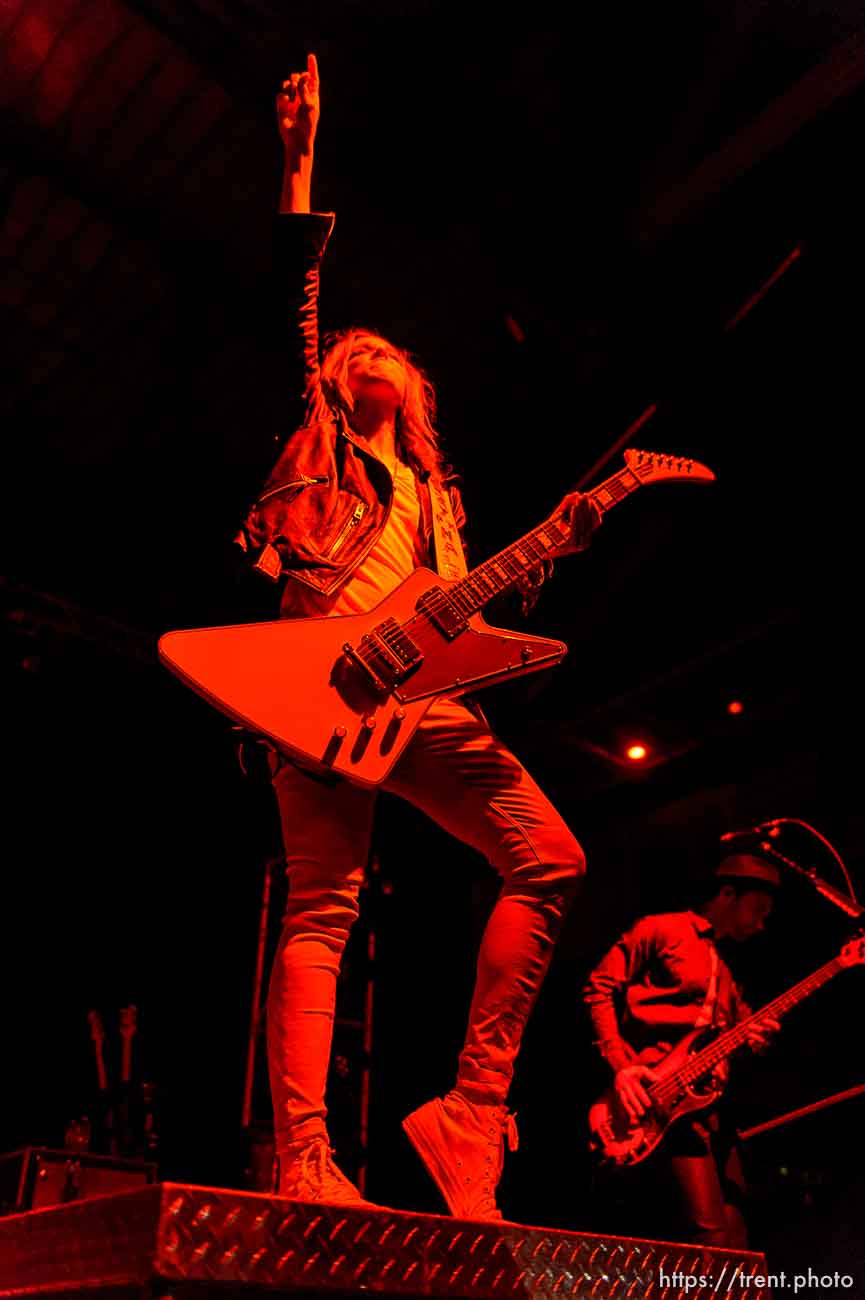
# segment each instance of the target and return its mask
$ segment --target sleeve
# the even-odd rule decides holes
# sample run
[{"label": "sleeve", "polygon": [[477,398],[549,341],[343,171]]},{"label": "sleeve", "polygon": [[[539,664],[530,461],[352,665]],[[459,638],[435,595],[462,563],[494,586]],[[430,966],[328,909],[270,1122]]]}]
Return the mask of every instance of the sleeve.
[{"label": "sleeve", "polygon": [[634,1060],[634,1052],[621,1035],[619,1011],[627,986],[637,978],[658,945],[657,928],[652,918],[643,918],[617,941],[592,971],[583,990],[583,999],[588,1009],[594,1031],[594,1041],[603,1058],[614,1073]]},{"label": "sleeve", "polygon": [[276,438],[281,443],[286,427],[290,436],[275,467],[276,449],[272,447],[268,462],[257,476],[257,484],[266,484],[234,538],[235,576],[242,579],[251,567],[275,582],[280,578],[286,558],[270,544],[279,527],[279,519],[273,516],[284,510],[303,488],[317,481],[304,474],[290,473],[288,483],[281,482],[292,461],[291,450],[306,429],[328,416],[328,406],[321,387],[319,316],[320,265],[335,221],[334,214],[293,213],[277,215],[274,236],[274,311],[280,342],[280,384],[285,394],[282,431]]},{"label": "sleeve", "polygon": [[280,214],[276,219],[274,249],[275,303],[281,346],[281,384],[287,400],[283,428],[290,432],[325,418],[329,412],[321,388],[319,315],[320,267],[335,220],[334,214],[298,214]]},{"label": "sleeve", "polygon": [[[297,430],[288,440],[271,477],[250,509],[234,540],[243,562],[236,570],[241,576],[250,569],[277,583],[286,570],[313,558],[299,543],[296,530],[290,523],[295,501],[304,491],[328,484],[328,474],[310,474],[301,467],[309,461],[310,445],[321,438],[321,426],[310,425]],[[328,563],[318,555],[314,561],[320,565]]]}]

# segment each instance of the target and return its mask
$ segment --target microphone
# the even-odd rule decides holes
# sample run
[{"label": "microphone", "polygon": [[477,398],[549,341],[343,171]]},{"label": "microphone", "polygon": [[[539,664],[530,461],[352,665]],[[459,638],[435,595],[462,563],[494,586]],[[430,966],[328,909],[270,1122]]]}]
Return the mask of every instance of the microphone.
[{"label": "microphone", "polygon": [[779,833],[778,828],[786,819],[779,818],[759,823],[755,826],[725,833],[720,836],[720,842],[725,843],[736,839],[753,837],[767,834],[774,839]]}]

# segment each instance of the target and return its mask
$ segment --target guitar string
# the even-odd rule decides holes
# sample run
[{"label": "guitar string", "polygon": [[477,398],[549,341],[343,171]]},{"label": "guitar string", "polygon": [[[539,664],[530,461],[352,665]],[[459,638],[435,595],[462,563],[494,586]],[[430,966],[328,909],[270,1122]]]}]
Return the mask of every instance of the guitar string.
[{"label": "guitar string", "polygon": [[[462,615],[469,615],[482,607],[493,596],[506,590],[529,572],[533,566],[519,555],[520,547],[539,560],[549,558],[554,548],[564,540],[563,531],[552,521],[545,521],[509,547],[489,559],[449,589],[435,588],[421,610],[408,618],[403,624],[389,627],[381,625],[373,631],[400,657],[394,637],[411,639],[409,633],[414,632],[414,644],[420,653],[438,643],[438,633],[431,634],[430,616],[453,607]],[[624,499],[642,483],[637,475],[627,466],[588,494],[596,499],[608,493],[612,505]],[[358,651],[365,662],[376,657],[375,641]],[[610,508],[601,500],[595,500],[600,509]]]},{"label": "guitar string", "polygon": [[[387,629],[380,625],[374,631],[387,641],[395,635],[406,637],[421,651],[439,644],[439,635],[431,621],[431,617],[450,608],[465,616],[469,616],[489,601],[494,595],[499,594],[518,581],[532,566],[528,565],[510,570],[504,565],[505,551],[480,565],[451,589],[435,587],[423,606],[402,623]],[[542,542],[539,535],[548,525],[542,525],[529,535],[542,548],[541,556],[547,558],[554,545]],[[504,580],[495,578],[488,572],[498,562],[504,570]],[[514,546],[527,543],[526,537]],[[484,590],[485,583],[489,590]]]},{"label": "guitar string", "polygon": [[[747,1036],[747,1026],[775,1010],[786,1011],[808,993],[820,986],[826,980],[822,979],[807,989],[799,985],[800,995],[786,1006],[781,1005],[787,998],[779,998],[741,1024],[730,1029],[714,1043],[705,1048],[666,1079],[650,1086],[648,1090],[654,1101],[664,1104],[675,1099],[682,1087],[698,1080],[744,1043]],[[802,984],[811,984],[811,978]]]},{"label": "guitar string", "polygon": [[782,994],[738,1025],[733,1027],[683,1065],[669,1077],[649,1086],[648,1091],[653,1100],[662,1105],[676,1096],[682,1085],[695,1081],[711,1069],[746,1040],[748,1027],[776,1011],[784,1013],[789,1010],[806,996],[821,986],[842,968],[840,957],[836,957],[791,989]]},{"label": "guitar string", "polygon": [[[402,657],[394,637],[413,644],[420,654],[439,643],[439,633],[433,629],[431,617],[450,608],[467,617],[480,610],[495,595],[502,594],[530,572],[534,565],[518,554],[523,547],[539,561],[550,558],[556,546],[564,540],[563,531],[555,521],[545,521],[516,542],[490,558],[449,588],[434,588],[423,606],[402,623],[387,627],[380,625],[372,630],[401,661]],[[641,479],[636,471],[627,465],[588,493],[602,512],[623,500],[647,480]],[[366,663],[377,654],[374,641],[358,648],[359,657]],[[653,455],[643,468],[658,473]],[[687,462],[681,457],[676,464],[678,471]],[[608,503],[603,500],[605,494],[611,499]]]},{"label": "guitar string", "polygon": [[[748,1027],[776,1011],[785,1013],[812,992],[821,986],[841,969],[840,958],[836,957],[817,971],[749,1017],[738,1025],[733,1027],[704,1050],[711,1066],[725,1057],[727,1043],[736,1040],[734,1048],[746,1040]],[[702,1069],[694,1069],[695,1074],[703,1073]],[[697,1057],[689,1065],[696,1067]]]},{"label": "guitar string", "polygon": [[[451,588],[436,588],[422,608],[397,627],[398,632],[407,637],[414,630],[425,631],[429,628],[430,616],[454,605],[463,616],[474,613],[497,594],[501,594],[532,569],[533,564],[520,561],[516,554],[520,547],[539,548],[538,560],[546,559],[563,538],[558,526],[550,521],[545,521],[516,542],[480,565]],[[595,499],[607,491],[616,503],[623,499],[642,483],[627,466],[588,494]],[[499,578],[494,571],[497,564],[504,570],[504,579]],[[429,638],[429,646],[437,644],[437,635]],[[386,640],[388,634],[380,629],[375,630]],[[553,537],[552,544],[543,533],[550,533]],[[605,509],[603,502],[595,500],[600,509]],[[634,483],[628,483],[625,476],[633,477]],[[492,590],[485,592],[482,584],[486,584]],[[421,651],[425,646],[417,645]]]}]

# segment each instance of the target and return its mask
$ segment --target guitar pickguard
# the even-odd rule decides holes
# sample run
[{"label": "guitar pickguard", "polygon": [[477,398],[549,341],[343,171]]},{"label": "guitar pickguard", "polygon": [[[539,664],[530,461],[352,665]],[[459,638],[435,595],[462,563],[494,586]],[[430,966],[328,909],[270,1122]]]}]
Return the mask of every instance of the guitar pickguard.
[{"label": "guitar pickguard", "polygon": [[427,656],[406,682],[393,693],[402,701],[414,701],[438,695],[456,695],[549,666],[560,661],[568,651],[564,643],[516,633],[488,626],[480,614],[470,618],[468,628],[451,642],[442,637],[434,656]]},{"label": "guitar pickguard", "polygon": [[470,617],[467,628],[451,640],[425,621],[422,661],[395,690],[381,689],[344,651],[347,644],[355,649],[388,618],[400,624],[413,619],[423,594],[436,587],[447,588],[448,582],[427,569],[418,569],[376,607],[367,614],[290,620],[172,632],[160,638],[159,657],[178,676],[231,719],[263,735],[302,762],[347,777],[361,785],[376,786],[386,778],[436,696],[458,696],[465,691],[542,668],[563,658],[565,644],[488,627],[480,615]]}]

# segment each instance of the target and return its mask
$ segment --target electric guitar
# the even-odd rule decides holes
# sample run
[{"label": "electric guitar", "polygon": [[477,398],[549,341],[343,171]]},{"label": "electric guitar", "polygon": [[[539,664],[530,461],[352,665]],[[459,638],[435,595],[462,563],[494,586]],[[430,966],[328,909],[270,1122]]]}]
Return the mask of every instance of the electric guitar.
[{"label": "electric guitar", "polygon": [[[459,580],[446,579],[421,566],[372,610],[366,614],[298,619],[168,632],[159,640],[159,656],[166,667],[235,722],[263,735],[304,765],[333,772],[364,786],[378,786],[387,776],[433,701],[527,674],[559,662],[568,650],[564,643],[491,627],[479,612],[495,596],[529,580],[539,563],[552,557],[569,539],[568,525],[552,517]],[[629,449],[625,453],[625,467],[588,493],[603,514],[642,485],[671,481],[708,482],[716,477],[710,469],[691,459]]]},{"label": "electric guitar", "polygon": [[113,1099],[109,1084],[104,1055],[105,1029],[99,1011],[91,1010],[87,1013],[90,1029],[90,1036],[93,1043],[98,1087],[98,1096],[95,1102],[96,1117],[95,1150],[103,1149],[106,1154],[117,1155],[117,1140]]},{"label": "electric guitar", "polygon": [[128,1155],[133,1154],[134,1140],[132,1117],[132,1041],[137,1031],[137,1007],[131,1004],[120,1008],[119,1019],[119,1031],[122,1039],[120,1080],[118,1108],[118,1135],[121,1154]]},{"label": "electric guitar", "polygon": [[90,1036],[94,1046],[95,1061],[99,1091],[103,1094],[108,1094],[108,1081],[104,1058],[104,1046],[105,1032],[101,1017],[96,1010],[89,1010],[88,1015],[88,1020],[90,1027]]},{"label": "electric guitar", "polygon": [[749,1028],[767,1016],[778,1019],[826,983],[843,968],[865,963],[865,939],[859,938],[846,944],[838,956],[742,1022],[721,1033],[705,1028],[692,1030],[670,1052],[658,1054],[658,1049],[648,1049],[636,1058],[657,1071],[659,1079],[644,1085],[651,1101],[650,1109],[637,1121],[630,1120],[611,1087],[591,1108],[589,1112],[590,1148],[600,1163],[622,1168],[638,1164],[655,1150],[674,1121],[685,1114],[706,1108],[720,1097],[726,1081],[725,1061],[747,1042]]}]

